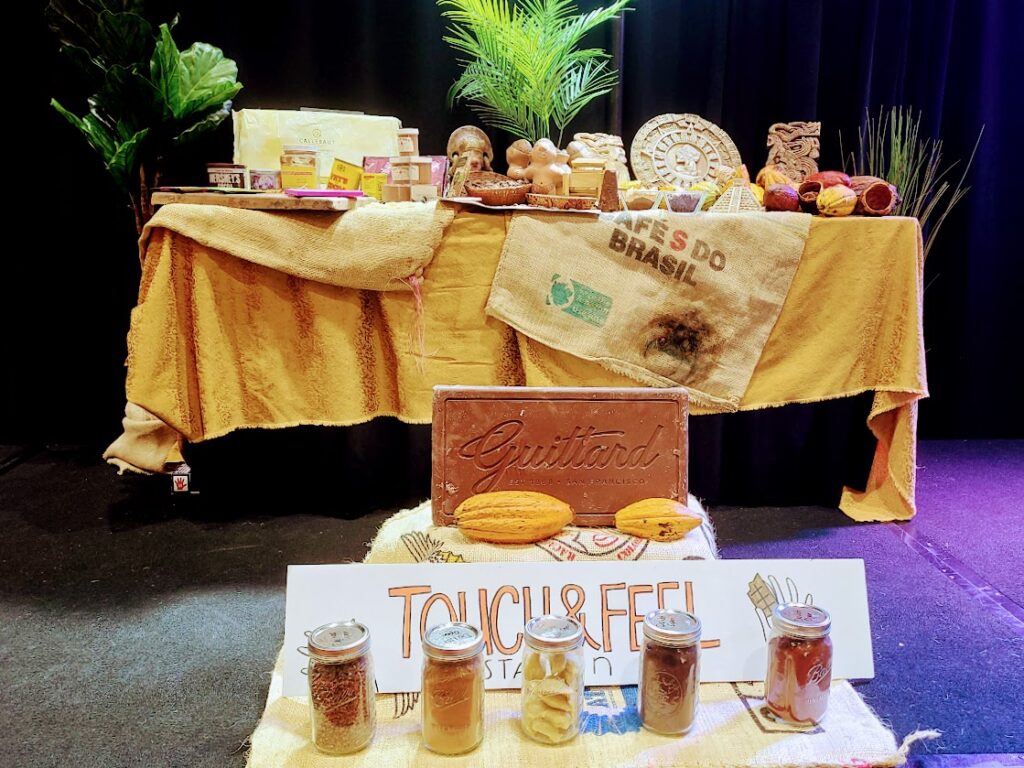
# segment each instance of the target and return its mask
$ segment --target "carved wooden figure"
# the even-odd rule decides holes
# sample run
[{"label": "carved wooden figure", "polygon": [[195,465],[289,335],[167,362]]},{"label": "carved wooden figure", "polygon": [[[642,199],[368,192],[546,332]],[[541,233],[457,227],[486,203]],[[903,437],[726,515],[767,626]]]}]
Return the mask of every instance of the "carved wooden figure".
[{"label": "carved wooden figure", "polygon": [[788,177],[798,184],[808,176],[818,171],[817,160],[819,156],[821,122],[791,122],[773,124],[769,129],[767,141],[768,153],[767,164],[774,164]]}]

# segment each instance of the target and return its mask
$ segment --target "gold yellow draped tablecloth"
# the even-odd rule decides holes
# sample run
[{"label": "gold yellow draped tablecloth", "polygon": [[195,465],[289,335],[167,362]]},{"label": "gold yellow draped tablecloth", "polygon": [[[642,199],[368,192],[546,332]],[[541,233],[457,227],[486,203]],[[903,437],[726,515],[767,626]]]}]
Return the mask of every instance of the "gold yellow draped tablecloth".
[{"label": "gold yellow draped tablecloth", "polygon": [[[127,396],[193,443],[220,436],[240,428],[357,424],[385,414],[413,423],[430,422],[433,385],[635,386],[636,382],[535,342],[483,313],[509,221],[505,215],[461,210],[451,223],[424,274],[421,305],[413,291],[358,291],[303,279],[211,249],[172,231],[157,229],[149,239],[139,296],[129,331]],[[857,521],[904,519],[914,514],[917,399],[927,396],[922,327],[922,254],[920,230],[914,218],[815,219],[788,296],[740,404],[741,411],[875,392],[867,424],[879,442],[865,489],[845,489],[839,508]]]}]

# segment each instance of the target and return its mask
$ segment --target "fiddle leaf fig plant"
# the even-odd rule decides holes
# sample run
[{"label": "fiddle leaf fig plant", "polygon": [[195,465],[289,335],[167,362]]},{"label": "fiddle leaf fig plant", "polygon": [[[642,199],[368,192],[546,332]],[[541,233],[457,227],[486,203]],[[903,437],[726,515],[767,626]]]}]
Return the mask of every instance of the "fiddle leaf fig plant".
[{"label": "fiddle leaf fig plant", "polygon": [[436,0],[450,23],[445,40],[457,53],[462,72],[448,93],[449,104],[465,100],[485,124],[533,142],[543,138],[556,138],[560,146],[565,128],[590,101],[612,90],[618,82],[618,74],[609,64],[611,56],[601,48],[581,48],[583,38],[591,31],[619,16],[632,0],[615,0],[611,4],[581,14],[572,0]]},{"label": "fiddle leaf fig plant", "polygon": [[153,213],[149,191],[159,184],[162,164],[175,148],[218,126],[230,113],[232,100],[243,86],[237,80],[237,65],[218,48],[200,41],[181,52],[170,33],[177,20],[154,27],[143,15],[141,0],[51,0],[47,10],[49,24],[60,39],[62,52],[75,64],[95,93],[87,99],[88,112],[77,114],[52,98],[51,105],[76,128],[99,155],[109,173],[130,198],[139,233]]}]

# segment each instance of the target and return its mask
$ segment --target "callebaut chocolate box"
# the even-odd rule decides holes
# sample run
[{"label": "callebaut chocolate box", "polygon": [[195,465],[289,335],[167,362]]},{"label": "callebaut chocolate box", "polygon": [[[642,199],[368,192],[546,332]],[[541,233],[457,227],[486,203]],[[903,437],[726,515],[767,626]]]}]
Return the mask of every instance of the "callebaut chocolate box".
[{"label": "callebaut chocolate box", "polygon": [[652,497],[687,499],[687,394],[684,388],[567,388],[439,386],[434,389],[432,433],[432,511],[435,525],[453,525],[453,511],[463,500],[475,494],[503,490],[539,491],[556,497],[572,505],[578,525],[611,525],[617,510],[634,501]]}]

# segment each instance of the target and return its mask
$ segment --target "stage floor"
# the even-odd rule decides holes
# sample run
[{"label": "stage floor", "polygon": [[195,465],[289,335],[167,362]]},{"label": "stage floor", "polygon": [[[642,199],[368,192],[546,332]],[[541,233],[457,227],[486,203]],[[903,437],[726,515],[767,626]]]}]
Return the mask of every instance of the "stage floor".
[{"label": "stage floor", "polygon": [[[273,661],[283,633],[285,565],[360,559],[377,525],[393,510],[380,510],[349,520],[334,515],[359,514],[345,499],[362,495],[337,486],[335,501],[317,503],[261,493],[258,478],[273,466],[254,467],[251,494],[170,498],[167,478],[119,477],[98,460],[99,447],[34,450],[0,446],[0,716],[0,763],[28,767],[73,763],[79,768],[119,765],[244,766],[245,739],[259,718]],[[723,557],[864,557],[868,571],[877,677],[856,687],[898,737],[922,727],[943,730],[942,739],[917,745],[910,765],[1024,764],[1024,723],[1020,703],[1024,672],[1024,442],[922,442],[919,453],[919,517],[907,524],[854,524],[835,509],[712,507]],[[968,763],[956,755],[989,754]]]}]

